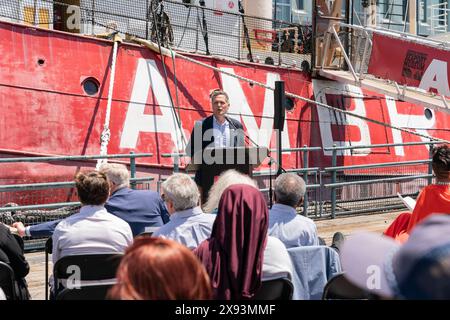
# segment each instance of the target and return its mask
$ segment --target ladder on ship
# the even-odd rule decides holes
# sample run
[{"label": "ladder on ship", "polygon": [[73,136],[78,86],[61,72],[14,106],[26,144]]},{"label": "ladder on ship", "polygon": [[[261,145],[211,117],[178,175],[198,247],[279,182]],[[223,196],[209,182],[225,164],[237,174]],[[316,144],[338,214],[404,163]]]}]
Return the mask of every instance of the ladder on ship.
[{"label": "ladder on ship", "polygon": [[[450,113],[450,92],[429,92],[412,85],[406,81],[398,80],[404,76],[400,74],[396,81],[388,76],[371,73],[369,66],[372,56],[374,35],[388,38],[399,48],[408,43],[419,45],[423,48],[443,51],[444,55],[450,55],[450,44],[417,36],[402,32],[374,27],[365,27],[344,23],[340,16],[341,0],[335,0],[332,9],[328,11],[326,15],[317,14],[315,27],[316,35],[314,67],[315,75],[343,83],[352,85],[392,97],[393,99],[407,102],[442,112]],[[390,52],[385,52],[385,60],[387,65],[390,58]],[[414,80],[419,80],[420,73]]]}]

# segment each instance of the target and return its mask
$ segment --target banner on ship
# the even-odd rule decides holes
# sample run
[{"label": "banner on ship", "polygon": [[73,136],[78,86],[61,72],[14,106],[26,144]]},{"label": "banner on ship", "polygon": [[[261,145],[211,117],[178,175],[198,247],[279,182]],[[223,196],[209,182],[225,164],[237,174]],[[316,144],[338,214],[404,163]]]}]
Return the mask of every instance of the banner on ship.
[{"label": "banner on ship", "polygon": [[383,35],[377,34],[373,34],[373,46],[369,64],[368,73],[386,79],[393,80],[400,84],[419,88],[446,96],[450,96],[449,84],[450,74],[450,51],[436,48],[404,40],[397,39]]}]

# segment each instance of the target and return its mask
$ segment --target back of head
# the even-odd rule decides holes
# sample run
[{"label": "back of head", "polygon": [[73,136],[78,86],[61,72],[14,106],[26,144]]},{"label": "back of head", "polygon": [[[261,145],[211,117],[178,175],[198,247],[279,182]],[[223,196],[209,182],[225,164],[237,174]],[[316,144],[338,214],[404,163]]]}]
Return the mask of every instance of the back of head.
[{"label": "back of head", "polygon": [[450,240],[448,236],[450,233],[450,215],[446,214],[433,214],[421,222],[412,232],[408,240],[401,248],[393,258],[392,265],[399,292],[402,297],[409,299],[450,299]]},{"label": "back of head", "polygon": [[162,183],[161,187],[165,197],[168,197],[173,203],[175,210],[178,211],[186,210],[197,206],[199,200],[200,194],[197,186],[193,179],[189,175],[181,173],[177,173],[168,177],[167,180]]},{"label": "back of head", "polygon": [[124,187],[128,187],[130,182],[130,176],[126,166],[122,164],[112,163],[104,163],[106,164],[102,164],[99,171],[107,175],[109,181],[113,183],[114,184],[116,189]]},{"label": "back of head", "polygon": [[436,146],[432,151],[433,155],[432,162],[433,170],[437,178],[445,179],[449,178],[450,172],[450,148],[446,145],[439,145],[441,146]]},{"label": "back of head", "polygon": [[353,235],[345,241],[340,254],[343,269],[346,271],[346,277],[353,283],[363,289],[383,297],[405,299],[450,299],[450,240],[448,236],[450,232],[450,214],[432,214],[414,228],[407,241],[402,245],[390,238],[373,233],[362,233]]},{"label": "back of head", "polygon": [[209,192],[207,202],[204,204],[203,209],[204,212],[211,213],[218,207],[219,201],[225,189],[232,185],[237,184],[245,184],[257,188],[256,181],[251,178],[247,175],[241,173],[233,169],[225,171],[219,176],[218,180],[214,183]]},{"label": "back of head", "polygon": [[109,291],[109,298],[124,300],[184,300],[211,299],[211,290],[209,278],[202,264],[188,248],[172,240],[160,238],[146,237],[138,237],[127,250],[119,266],[117,273],[117,284]]},{"label": "back of head", "polygon": [[306,186],[304,180],[296,174],[292,173],[283,173],[276,179],[274,187],[276,202],[282,204],[287,205],[292,207],[296,207],[300,202],[303,198],[306,191]]},{"label": "back of head", "polygon": [[78,195],[80,202],[84,205],[103,205],[107,200],[109,196],[109,189],[110,191],[109,183],[107,177],[104,173],[95,171],[87,173],[78,173],[75,177],[75,184],[77,189]]}]

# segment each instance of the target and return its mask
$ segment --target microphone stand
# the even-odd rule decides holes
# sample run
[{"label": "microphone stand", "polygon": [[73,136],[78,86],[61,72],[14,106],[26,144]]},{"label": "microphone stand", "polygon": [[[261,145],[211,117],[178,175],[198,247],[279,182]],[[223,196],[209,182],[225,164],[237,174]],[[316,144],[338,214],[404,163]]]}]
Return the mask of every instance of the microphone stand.
[{"label": "microphone stand", "polygon": [[206,50],[206,55],[210,55],[209,48],[208,32],[207,28],[207,24],[205,16],[204,7],[205,9],[205,1],[203,0],[199,0],[199,3],[202,8],[202,32],[205,44]]},{"label": "microphone stand", "polygon": [[[279,166],[277,175],[281,174],[281,172],[286,173],[286,170],[280,166],[278,162],[270,155],[268,155],[272,152],[268,149],[268,154],[265,156],[269,158],[269,178],[270,176],[269,183],[269,206],[271,209],[273,202],[273,195],[272,180],[273,176],[272,175],[272,171],[271,167],[273,163],[278,164],[278,167]],[[262,148],[257,143],[246,134],[244,130],[242,130],[244,135],[244,138],[247,138],[253,145],[259,149]],[[239,130],[230,119],[226,116],[224,116],[225,118],[231,125],[235,130]]]}]

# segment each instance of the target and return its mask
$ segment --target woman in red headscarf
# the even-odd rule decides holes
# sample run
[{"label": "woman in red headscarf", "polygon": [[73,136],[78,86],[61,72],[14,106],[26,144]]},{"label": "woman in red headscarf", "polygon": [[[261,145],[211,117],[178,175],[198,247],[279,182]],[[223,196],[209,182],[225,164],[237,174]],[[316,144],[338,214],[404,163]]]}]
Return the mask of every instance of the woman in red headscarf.
[{"label": "woman in red headscarf", "polygon": [[194,252],[204,264],[211,280],[214,298],[219,299],[251,299],[261,284],[264,251],[267,240],[268,218],[268,209],[265,201],[260,191],[249,185],[236,184],[231,186],[224,191],[219,203],[218,214],[214,224],[210,238],[202,242]]}]

